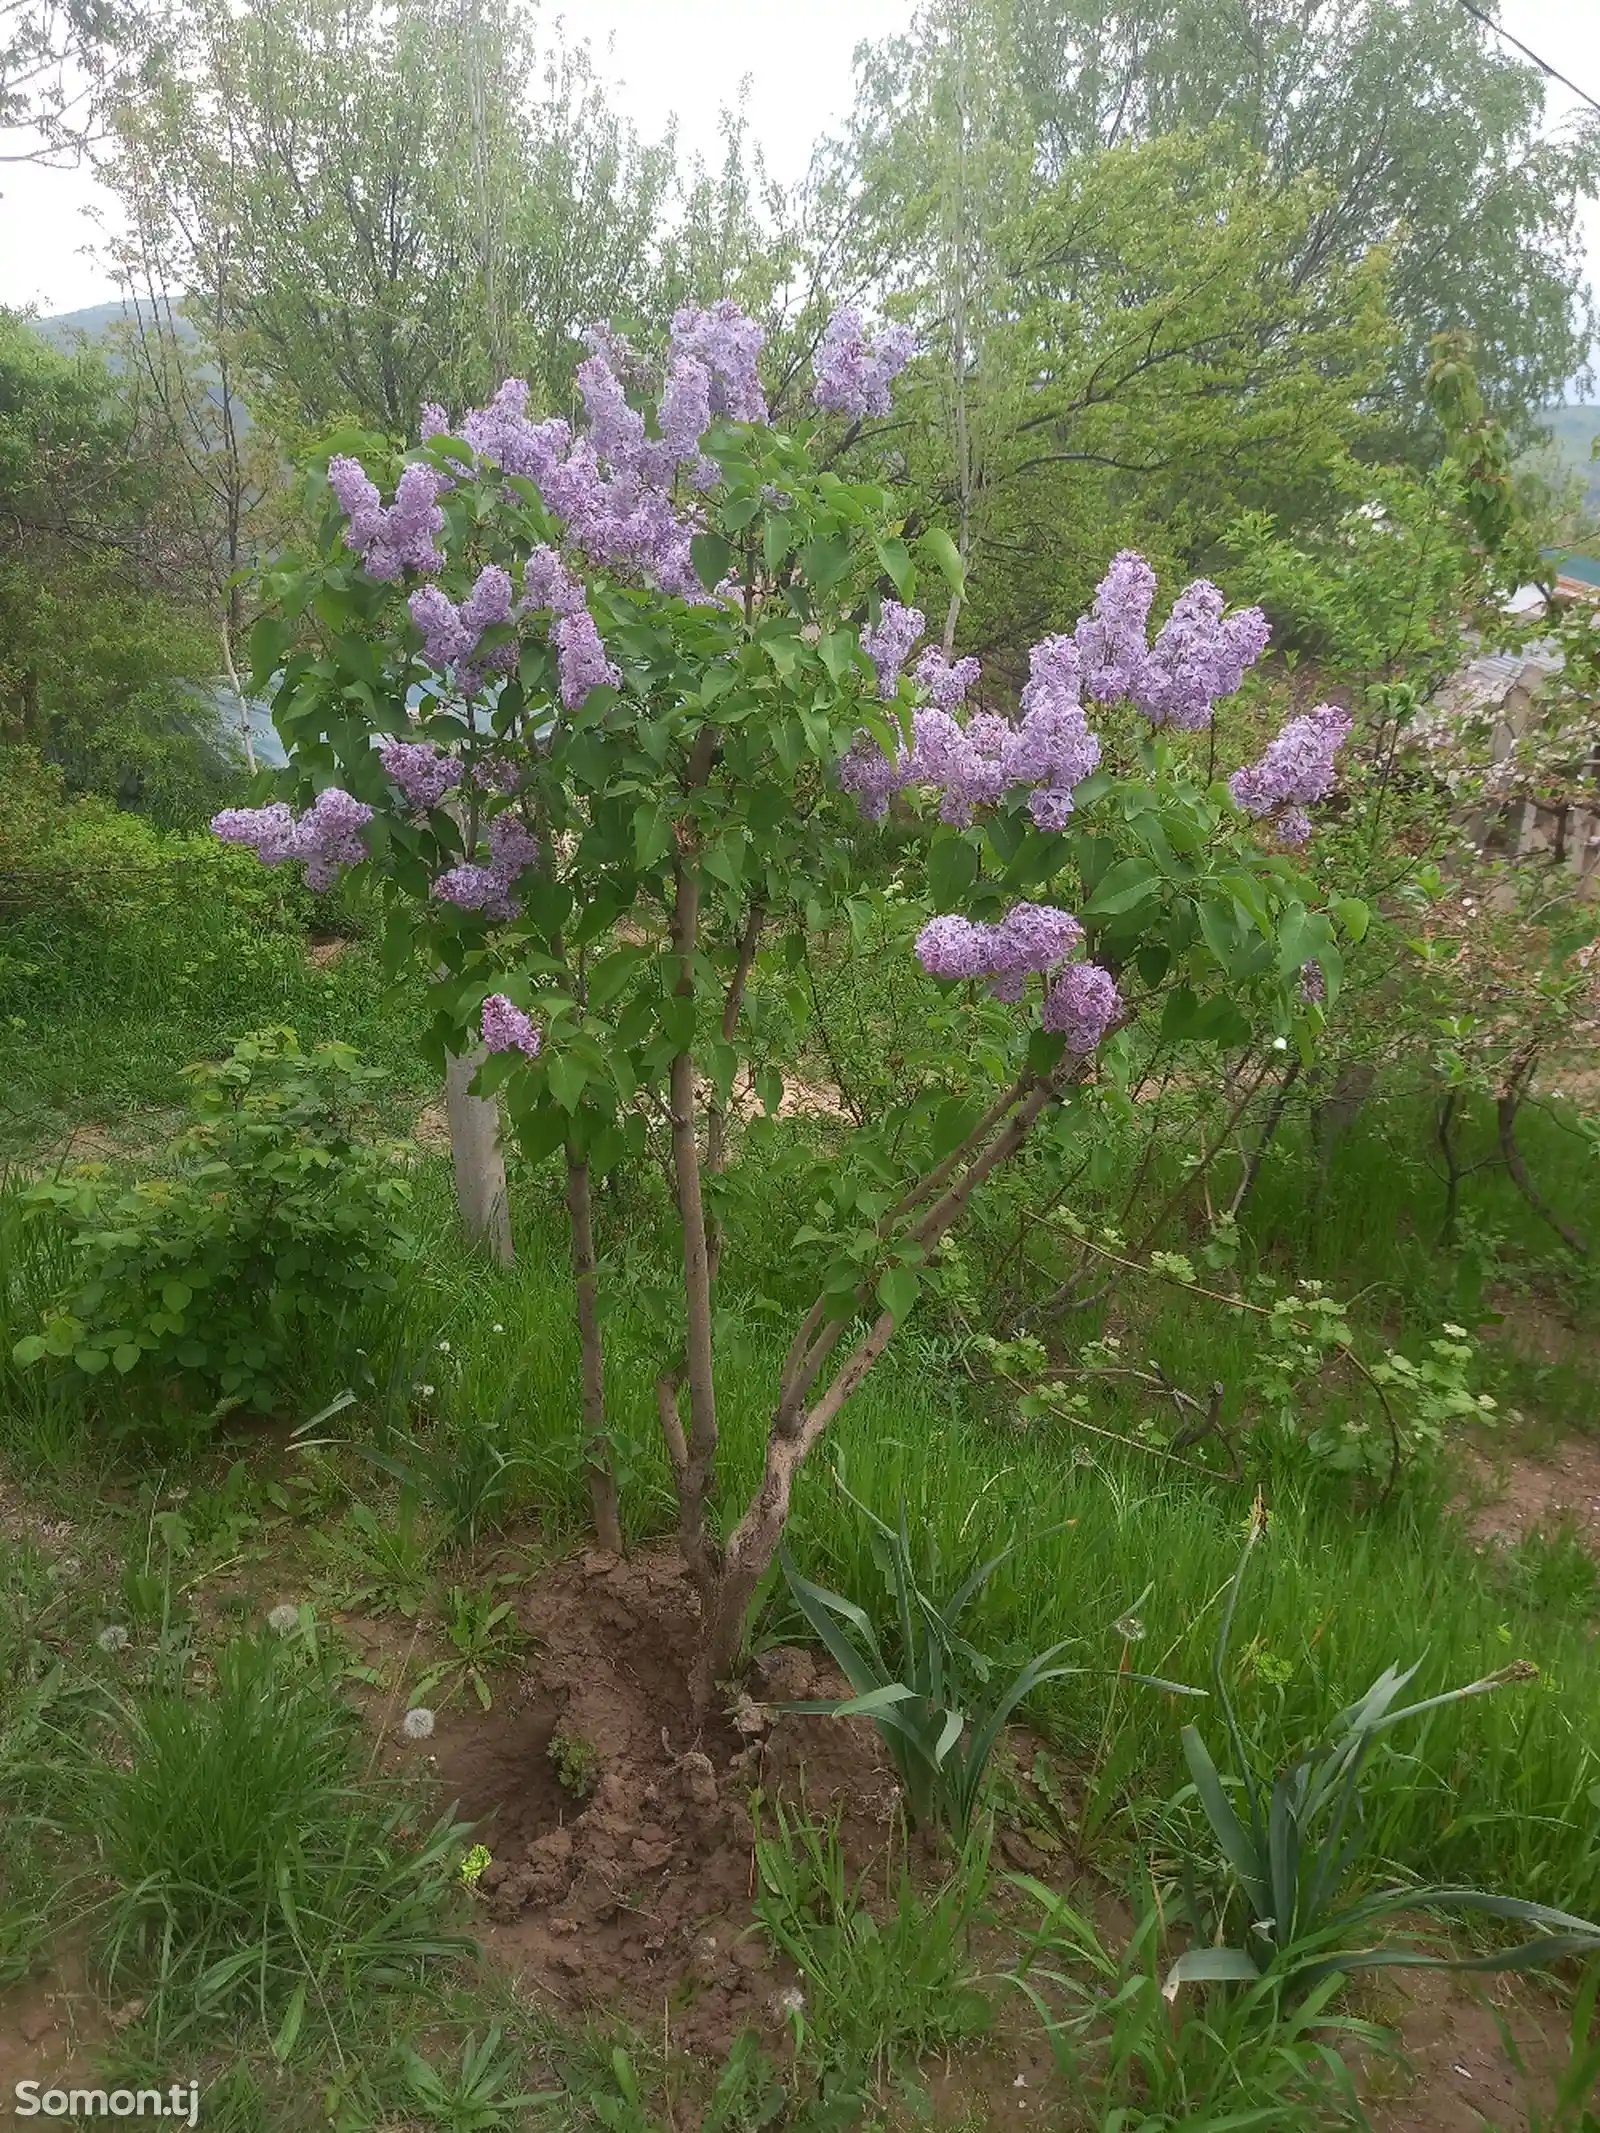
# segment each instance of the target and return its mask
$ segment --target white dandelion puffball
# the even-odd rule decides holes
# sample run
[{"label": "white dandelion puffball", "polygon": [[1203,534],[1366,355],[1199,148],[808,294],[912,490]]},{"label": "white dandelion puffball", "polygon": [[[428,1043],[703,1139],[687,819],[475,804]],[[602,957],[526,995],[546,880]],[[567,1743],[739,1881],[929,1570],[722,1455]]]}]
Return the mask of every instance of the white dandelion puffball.
[{"label": "white dandelion puffball", "polygon": [[123,1625],[111,1624],[103,1628],[97,1635],[96,1642],[101,1650],[109,1654],[119,1653],[127,1648],[130,1641],[129,1632]]},{"label": "white dandelion puffball", "polygon": [[294,1604],[285,1602],[273,1607],[267,1615],[268,1626],[280,1636],[292,1634],[299,1626],[299,1610]]},{"label": "white dandelion puffball", "polygon": [[435,1725],[435,1716],[431,1709],[418,1706],[408,1710],[401,1721],[400,1730],[407,1740],[420,1741],[432,1737]]}]

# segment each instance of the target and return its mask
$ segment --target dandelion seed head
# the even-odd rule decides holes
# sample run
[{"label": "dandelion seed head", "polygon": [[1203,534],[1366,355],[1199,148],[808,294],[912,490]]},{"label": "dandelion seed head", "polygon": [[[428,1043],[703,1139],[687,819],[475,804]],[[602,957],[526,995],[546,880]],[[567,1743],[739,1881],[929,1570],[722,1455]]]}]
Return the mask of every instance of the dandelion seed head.
[{"label": "dandelion seed head", "polygon": [[299,1626],[299,1609],[292,1603],[285,1602],[272,1607],[267,1616],[268,1626],[280,1636],[292,1634]]},{"label": "dandelion seed head", "polygon": [[428,1739],[434,1734],[435,1716],[431,1709],[419,1706],[409,1709],[402,1719],[400,1729],[406,1739],[416,1741]]},{"label": "dandelion seed head", "polygon": [[96,1642],[101,1650],[109,1654],[114,1654],[125,1650],[131,1641],[127,1628],[119,1624],[109,1624],[97,1634]]}]

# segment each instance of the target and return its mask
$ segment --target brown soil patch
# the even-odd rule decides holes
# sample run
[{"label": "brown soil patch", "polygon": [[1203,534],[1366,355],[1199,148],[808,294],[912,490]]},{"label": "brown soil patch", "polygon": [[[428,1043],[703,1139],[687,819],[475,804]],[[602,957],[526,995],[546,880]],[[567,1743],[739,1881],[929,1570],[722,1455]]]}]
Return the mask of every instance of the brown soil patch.
[{"label": "brown soil patch", "polygon": [[46,2087],[99,2086],[96,2058],[109,2033],[138,2011],[137,2007],[106,2013],[88,1984],[81,1951],[75,1948],[64,1951],[48,1970],[0,1994],[0,2098],[13,2102],[16,2083],[34,2079]]},{"label": "brown soil patch", "polygon": [[[1394,1977],[1377,2017],[1401,2031],[1408,2065],[1370,2070],[1367,2096],[1374,2133],[1483,2133],[1486,2123],[1501,2133],[1527,2133],[1532,2102],[1545,2108],[1563,2057],[1567,2016],[1533,1981],[1513,1978],[1466,1979],[1435,1972],[1417,1972]],[[1500,2027],[1502,2020],[1512,2034],[1527,2072],[1519,2073],[1506,2053]]]},{"label": "brown soil patch", "polygon": [[324,969],[336,962],[351,944],[347,937],[337,936],[311,942],[307,949],[308,960],[315,968]]},{"label": "brown soil patch", "polygon": [[1600,1352],[1592,1332],[1578,1328],[1537,1299],[1510,1289],[1497,1289],[1490,1293],[1490,1304],[1498,1316],[1495,1322],[1485,1322],[1478,1330],[1484,1340],[1505,1345],[1527,1360],[1545,1366],[1559,1365],[1587,1358],[1600,1364]]},{"label": "brown soil patch", "polygon": [[[771,1966],[766,1941],[750,1921],[755,1871],[752,1795],[786,1798],[815,1814],[842,1813],[847,1848],[863,1867],[882,1847],[895,1814],[896,1786],[873,1730],[863,1725],[777,1714],[744,1699],[736,1712],[693,1731],[686,1688],[699,1602],[672,1557],[648,1551],[626,1561],[594,1551],[564,1563],[522,1594],[519,1613],[533,1653],[516,1688],[504,1679],[491,1712],[459,1709],[440,1715],[428,1746],[442,1787],[493,1855],[480,1883],[486,1951],[533,1988],[576,2010],[617,2010],[656,2026],[668,2006],[676,2046],[721,2056],[741,2029],[782,2030],[778,1995],[791,1981]],[[811,1655],[781,1650],[758,1660],[756,1693],[780,1702],[820,1692]],[[577,1796],[562,1786],[548,1750],[557,1736],[593,1751],[593,1788]]]},{"label": "brown soil patch", "polygon": [[1600,1440],[1569,1437],[1547,1460],[1518,1456],[1499,1466],[1481,1455],[1469,1454],[1479,1488],[1492,1498],[1471,1515],[1470,1532],[1479,1544],[1514,1545],[1536,1531],[1552,1532],[1565,1523],[1600,1557]]}]

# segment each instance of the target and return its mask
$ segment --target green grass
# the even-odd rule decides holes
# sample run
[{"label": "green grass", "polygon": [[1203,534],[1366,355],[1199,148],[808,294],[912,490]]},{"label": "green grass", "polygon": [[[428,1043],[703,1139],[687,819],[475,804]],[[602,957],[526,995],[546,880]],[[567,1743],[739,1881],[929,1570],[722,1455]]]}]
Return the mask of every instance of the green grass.
[{"label": "green grass", "polygon": [[[1380,1787],[1375,1852],[1429,1878],[1469,1881],[1591,1913],[1600,1905],[1600,1657],[1582,1614],[1551,1609],[1534,1583],[1510,1583],[1474,1553],[1429,1488],[1406,1489],[1387,1509],[1354,1509],[1347,1494],[1307,1473],[1282,1475],[1239,1633],[1239,1696],[1265,1760],[1285,1759],[1386,1665],[1424,1659],[1417,1691],[1452,1686],[1524,1657],[1540,1667],[1540,1682],[1444,1712],[1387,1754],[1392,1781]],[[927,1577],[934,1581],[1023,1536],[977,1606],[973,1635],[1005,1660],[1075,1636],[1087,1663],[1115,1666],[1121,1645],[1111,1625],[1146,1591],[1138,1667],[1203,1685],[1219,1595],[1232,1570],[1249,1494],[1049,1425],[1024,1428],[980,1410],[946,1340],[912,1327],[890,1351],[800,1478],[792,1539],[802,1569],[869,1606],[883,1603],[867,1530],[836,1494],[834,1472],[884,1517],[905,1497]],[[534,1512],[556,1538],[582,1531],[586,1497],[577,1446],[576,1338],[566,1308],[568,1264],[553,1175],[523,1179],[516,1194],[519,1266],[501,1273],[461,1249],[452,1224],[445,1165],[431,1163],[421,1184],[432,1233],[423,1267],[381,1320],[348,1328],[344,1352],[305,1382],[306,1413],[350,1383],[358,1404],[327,1427],[393,1448],[397,1429],[415,1425],[442,1453],[421,1477],[443,1517],[486,1438],[509,1467],[501,1513]],[[666,1527],[670,1502],[651,1389],[657,1335],[622,1283],[624,1299],[608,1321],[608,1392],[621,1460],[626,1523],[637,1537]],[[741,1311],[734,1291],[719,1360],[725,1516],[754,1483],[784,1340],[763,1311]],[[1177,1707],[1147,1690],[1119,1699],[1108,1777],[1132,1800],[1157,1801],[1181,1786]],[[1187,1312],[1158,1325],[1196,1375],[1231,1375],[1243,1335],[1233,1314]],[[32,1414],[7,1401],[0,1444],[25,1472],[63,1462],[63,1418],[41,1391]],[[1103,1690],[1069,1682],[1042,1696],[1039,1709],[1068,1751],[1086,1757],[1104,1729]],[[774,1591],[769,1631],[793,1630]]]},{"label": "green grass", "polygon": [[[70,909],[9,921],[0,944],[0,1156],[58,1144],[74,1126],[115,1124],[137,1135],[137,1112],[176,1104],[175,1073],[191,1060],[223,1056],[243,1031],[281,1022],[296,1028],[306,1046],[334,1037],[355,1045],[407,1095],[429,1091],[433,1078],[419,1063],[420,986],[388,984],[378,967],[372,912],[317,907],[309,896],[220,863],[236,855],[219,853],[195,884],[177,866],[140,884],[137,900],[113,908],[107,924],[90,926]],[[313,926],[339,928],[340,952],[324,963],[312,959]]]},{"label": "green grass", "polygon": [[[103,1589],[63,1591],[40,1557],[10,1550],[0,1637],[0,1979],[36,1961],[80,1886],[86,1811],[105,1900],[93,1915],[95,1946],[148,2009],[114,2047],[119,2067],[152,2067],[196,2007],[184,2047],[220,2076],[206,2120],[240,2130],[340,2122],[450,2124],[488,2094],[486,2126],[521,2122],[492,2101],[558,2085],[552,2125],[653,2128],[673,2069],[639,2041],[573,2038],[446,1951],[441,1860],[416,1851],[426,1826],[369,1775],[331,1678],[277,1645],[207,1646],[171,1593],[231,1558],[270,1548],[275,1593],[371,1590],[373,1604],[446,1609],[461,1546],[500,1524],[532,1522],[552,1549],[586,1530],[568,1247],[555,1171],[512,1166],[518,1266],[501,1272],[462,1247],[443,1159],[419,1157],[417,1210],[427,1247],[398,1294],[347,1320],[302,1359],[287,1420],[305,1420],[347,1387],[354,1399],[322,1425],[330,1450],[284,1458],[243,1427],[208,1447],[169,1445],[156,1473],[93,1431],[72,1388],[4,1360],[63,1272],[45,1235],[19,1236],[13,1199],[0,1194],[0,1456],[39,1509],[86,1520],[84,1542],[117,1561]],[[1569,1534],[1480,1558],[1446,1512],[1458,1468],[1411,1477],[1385,1506],[1289,1453],[1270,1462],[1272,1513],[1236,1631],[1232,1688],[1261,1761],[1285,1763],[1385,1666],[1420,1660],[1419,1696],[1529,1658],[1540,1679],[1440,1711],[1375,1758],[1367,1856],[1398,1872],[1496,1889],[1591,1914],[1600,1909],[1600,1669],[1593,1566]],[[1138,1603],[1137,1669],[1203,1685],[1251,1487],[1184,1471],[1059,1423],[1028,1423],[971,1372],[961,1323],[931,1306],[904,1331],[801,1476],[791,1537],[801,1569],[883,1615],[886,1596],[869,1534],[836,1482],[891,1519],[906,1501],[922,1574],[935,1587],[1018,1540],[973,1612],[973,1641],[1007,1666],[1066,1636],[1087,1668],[1114,1671],[1125,1647],[1116,1622]],[[1248,1214],[1241,1265],[1336,1286],[1365,1335],[1415,1351],[1446,1318],[1476,1327],[1505,1299],[1570,1326],[1570,1354],[1546,1363],[1486,1345],[1482,1381],[1541,1429],[1592,1425],[1594,1281],[1493,1169],[1469,1180],[1459,1239],[1442,1249],[1424,1114],[1400,1101],[1366,1108],[1323,1173],[1293,1116],[1269,1156]],[[163,994],[157,957],[120,1023],[92,992],[28,1042],[12,1124],[21,1146],[77,1116],[113,1119],[132,1141],[128,1105],[170,1102],[174,1065],[281,1013],[304,1037],[351,1036],[418,1090],[409,1007],[384,998],[364,943],[319,974],[292,930],[238,972],[213,954],[192,986]],[[804,2077],[747,2052],[724,2076],[726,2124],[759,2124],[770,2106],[842,2126],[886,2073],[964,2033],[966,1960],[926,1895],[866,1925],[816,1831],[793,1831],[767,1894],[819,1967]],[[1106,1682],[1102,1671],[1042,1692],[1029,1714],[1059,1749],[1090,1853],[1114,1880],[1203,1843],[1178,1745],[1185,1718],[1216,1734],[1209,1708]],[[786,1255],[789,1183],[750,1165],[730,1196],[718,1362],[725,1519],[754,1483],[781,1357],[804,1279]],[[601,1191],[608,1392],[631,1536],[669,1530],[672,1496],[651,1392],[672,1223],[658,1185]],[[1131,1955],[1125,2016],[1075,2061],[1091,2116],[1108,2078],[1168,2086],[1175,2111],[1238,2086],[1309,2126],[1324,2109],[1287,2041],[1201,2028],[1174,2048],[1154,2027],[1156,1958]],[[1076,1341],[1113,1326],[1185,1384],[1224,1383],[1235,1415],[1251,1362],[1251,1322],[1200,1298],[1129,1275],[1069,1330]],[[1523,1140],[1540,1187],[1571,1221],[1590,1220],[1588,1160],[1558,1117],[1530,1113]],[[1074,1200],[1091,1223],[1115,1212],[1134,1150],[1114,1137]],[[974,1261],[1011,1243],[1018,1199],[999,1194],[975,1227]],[[137,1604],[139,1666],[97,1652],[94,1630]],[[787,1639],[803,1629],[774,1579],[754,1634]],[[934,1982],[908,1997],[895,1935],[903,1929]],[[1144,1404],[1112,1389],[1095,1419],[1128,1431]],[[1196,1228],[1180,1215],[1164,1243],[1191,1247]]]},{"label": "green grass", "polygon": [[414,1804],[374,1784],[357,1723],[295,1639],[268,1632],[235,1640],[218,1657],[215,1685],[203,1700],[187,1695],[180,1676],[121,1703],[115,1748],[87,1787],[85,1822],[111,1886],[99,1935],[108,1986],[143,1993],[154,2042],[175,2044],[202,2024],[244,2012],[261,2023],[278,2058],[290,2055],[302,2027],[337,2029],[375,1984],[399,1985],[466,1948],[442,1919],[465,1838],[448,1820],[420,1831]]}]

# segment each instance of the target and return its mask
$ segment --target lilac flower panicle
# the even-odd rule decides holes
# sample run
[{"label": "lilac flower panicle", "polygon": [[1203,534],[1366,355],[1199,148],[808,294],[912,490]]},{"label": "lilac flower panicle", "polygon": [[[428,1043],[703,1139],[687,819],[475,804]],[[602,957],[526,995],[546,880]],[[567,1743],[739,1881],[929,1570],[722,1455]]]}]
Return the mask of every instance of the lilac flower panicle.
[{"label": "lilac flower panicle", "polygon": [[520,906],[512,888],[522,872],[537,861],[538,841],[514,813],[504,810],[491,820],[487,834],[491,862],[487,867],[474,860],[462,861],[434,881],[432,895],[464,909],[480,912],[490,919],[501,923],[517,916]]},{"label": "lilac flower panicle", "polygon": [[451,434],[450,420],[447,410],[437,403],[429,402],[423,404],[419,414],[419,439],[425,443],[437,436]]},{"label": "lilac flower panicle", "polygon": [[303,815],[296,817],[287,803],[274,803],[258,809],[227,809],[212,818],[211,828],[222,841],[254,848],[262,863],[272,867],[292,859],[304,864],[308,885],[321,893],[332,886],[342,867],[361,863],[369,855],[358,832],[372,819],[373,810],[338,788],[327,788]]},{"label": "lilac flower panicle", "polygon": [[676,463],[684,464],[700,460],[700,441],[711,422],[711,372],[696,356],[685,353],[677,355],[670,364],[659,406],[658,419],[663,442]]},{"label": "lilac flower panicle", "polygon": [[509,622],[513,611],[514,596],[511,578],[502,567],[491,564],[482,570],[461,610],[462,623],[477,632]]},{"label": "lilac flower panicle", "polygon": [[1210,722],[1216,702],[1238,690],[1246,667],[1259,658],[1271,634],[1261,609],[1247,608],[1225,617],[1223,592],[1207,580],[1196,580],[1181,593],[1133,683],[1131,694],[1136,706],[1156,724],[1170,724],[1183,730],[1198,730]]},{"label": "lilac flower panicle", "polygon": [[769,414],[756,367],[763,340],[762,328],[729,299],[723,299],[705,311],[686,306],[674,315],[671,332],[671,358],[690,357],[702,364],[710,376],[710,411],[740,422],[765,423]]},{"label": "lilac flower panicle", "polygon": [[342,867],[359,864],[369,855],[358,832],[372,819],[373,809],[337,787],[326,788],[295,827],[293,856],[304,862],[308,886],[321,893],[332,887]]},{"label": "lilac flower panicle", "polygon": [[437,497],[450,486],[449,479],[430,466],[414,462],[402,471],[393,505],[384,508],[379,492],[357,460],[345,455],[335,455],[328,463],[329,484],[347,520],[344,539],[361,557],[366,573],[382,582],[394,581],[405,568],[431,573],[446,561],[435,540],[445,523]]},{"label": "lilac flower panicle", "polygon": [[1326,977],[1321,965],[1314,961],[1307,961],[1301,966],[1299,990],[1301,998],[1306,1004],[1320,1005],[1325,1003],[1327,994]]},{"label": "lilac flower panicle", "polygon": [[357,460],[349,455],[333,455],[328,464],[327,477],[336,500],[348,521],[344,537],[348,545],[359,552],[379,536],[384,518],[380,492]]},{"label": "lilac flower panicle", "polygon": [[530,551],[524,566],[525,606],[531,610],[548,609],[558,616],[575,612],[585,605],[583,588],[565,567],[558,555],[549,547],[541,545]]},{"label": "lilac flower panicle", "polygon": [[976,686],[981,674],[980,663],[970,655],[951,663],[940,649],[930,646],[919,658],[913,671],[915,679],[927,690],[931,700],[940,710],[951,711],[964,702],[970,690]]},{"label": "lilac flower panicle", "polygon": [[1069,1050],[1080,1055],[1094,1051],[1123,1010],[1122,998],[1110,973],[1096,963],[1071,963],[1053,983],[1047,995],[1041,1020],[1045,1029],[1064,1036]]},{"label": "lilac flower panicle", "polygon": [[517,916],[517,902],[509,893],[508,884],[495,869],[472,862],[461,862],[438,877],[433,884],[432,896],[466,910],[480,912],[493,920],[504,921]]},{"label": "lilac flower panicle", "polygon": [[488,841],[492,857],[493,869],[508,885],[527,868],[536,862],[539,850],[538,841],[515,813],[503,812],[494,817],[488,827]]},{"label": "lilac flower panicle", "polygon": [[845,304],[834,312],[821,338],[816,355],[814,397],[819,408],[855,419],[889,415],[891,408],[890,384],[907,365],[915,349],[914,337],[904,326],[890,326],[873,341],[868,341],[858,309]]},{"label": "lilac flower panicle", "polygon": [[1019,902],[997,924],[986,924],[949,913],[930,920],[917,937],[915,952],[930,976],[947,980],[988,979],[996,996],[1009,1001],[1020,1000],[1027,975],[1045,972],[1072,954],[1083,940],[1082,926],[1070,913],[1050,907]]},{"label": "lilac flower panicle", "polygon": [[263,864],[273,867],[292,857],[295,820],[293,812],[287,803],[276,802],[259,808],[227,809],[215,814],[210,825],[214,834],[223,842],[254,849]]},{"label": "lilac flower panicle", "polygon": [[1004,721],[986,713],[975,716],[964,729],[949,712],[928,706],[913,714],[913,747],[905,769],[904,782],[931,785],[941,792],[940,817],[954,826],[966,826],[976,807],[995,803],[1006,786],[1003,758],[1004,737],[1009,730]]},{"label": "lilac flower panicle", "polygon": [[1275,832],[1284,843],[1303,844],[1312,832],[1305,808],[1328,797],[1336,777],[1336,755],[1352,729],[1352,717],[1335,705],[1325,703],[1288,720],[1257,762],[1233,773],[1227,784],[1237,805],[1255,819],[1272,816]]},{"label": "lilac flower panicle", "polygon": [[1006,784],[1025,784],[1037,788],[1029,797],[1029,808],[1037,827],[1059,830],[1073,810],[1073,790],[1097,768],[1102,748],[1098,737],[1089,727],[1080,699],[1081,655],[1077,641],[1063,634],[1044,639],[1030,652],[1030,677],[1020,700],[1022,719],[1006,746]]},{"label": "lilac flower panicle", "polygon": [[609,660],[594,621],[585,608],[562,615],[552,635],[557,655],[560,692],[564,707],[570,711],[580,708],[593,688],[600,686],[621,687],[621,671]]},{"label": "lilac flower panicle", "polygon": [[424,637],[424,655],[438,670],[452,669],[456,687],[469,696],[482,684],[482,668],[503,672],[516,664],[517,646],[514,639],[495,647],[480,659],[482,639],[489,630],[511,622],[514,612],[514,590],[508,572],[493,563],[481,571],[466,599],[457,607],[437,584],[418,587],[407,602],[412,619]]},{"label": "lilac flower panicle", "polygon": [[926,621],[923,612],[893,600],[884,600],[878,624],[865,626],[860,633],[860,642],[877,671],[879,697],[887,701],[896,695],[901,671],[913,645],[925,633]]},{"label": "lilac flower panicle", "polygon": [[1156,575],[1144,558],[1130,549],[1117,554],[1096,593],[1090,615],[1079,620],[1074,637],[1080,654],[1083,691],[1098,702],[1111,703],[1130,697],[1143,669],[1147,651],[1146,634],[1148,618],[1156,588]]},{"label": "lilac flower panicle", "polygon": [[515,1049],[534,1059],[541,1049],[541,1034],[529,1016],[515,1006],[505,995],[493,994],[484,999],[481,1014],[481,1036],[486,1050],[493,1053]]},{"label": "lilac flower panicle", "polygon": [[[692,506],[680,511],[672,495],[679,467],[688,466],[696,489],[715,487],[721,471],[699,448],[708,423],[718,414],[742,421],[765,421],[766,409],[756,369],[762,330],[728,300],[706,310],[684,309],[674,319],[668,374],[659,407],[660,441],[648,438],[643,418],[629,403],[622,379],[632,367],[625,344],[606,327],[592,327],[587,336],[591,353],[578,370],[588,427],[580,435],[558,417],[536,424],[528,419],[529,386],[507,379],[488,406],[467,414],[460,430],[481,463],[535,482],[547,507],[564,524],[566,545],[590,562],[699,605],[712,601],[693,568],[691,544],[700,521]],[[591,624],[566,631],[563,698],[573,705],[608,671]],[[529,607],[548,608],[560,618],[578,615],[585,605],[582,590],[564,570],[530,560],[526,588]]]},{"label": "lilac flower panicle", "polygon": [[919,931],[914,950],[925,969],[931,977],[950,980],[979,978],[991,975],[989,929],[957,915],[949,914],[934,917]]},{"label": "lilac flower panicle", "polygon": [[446,793],[459,785],[463,775],[461,762],[429,742],[411,743],[387,738],[379,746],[378,753],[386,774],[399,788],[410,808],[418,814],[437,808]]},{"label": "lilac flower panicle", "polygon": [[593,452],[617,474],[637,473],[647,440],[643,418],[629,405],[621,382],[604,354],[594,354],[578,366],[577,379],[589,421],[588,440]]},{"label": "lilac flower panicle", "polygon": [[430,664],[442,671],[467,656],[471,641],[461,622],[457,607],[440,587],[429,584],[411,593],[408,605],[412,620],[424,637],[424,654]]},{"label": "lilac flower panicle", "polygon": [[862,815],[869,820],[882,820],[887,813],[891,797],[903,785],[908,756],[903,746],[898,747],[894,759],[887,757],[875,736],[864,728],[857,732],[851,748],[838,764],[838,776],[841,789],[856,795]]},{"label": "lilac flower panicle", "polygon": [[998,972],[1043,972],[1072,954],[1083,941],[1083,927],[1072,914],[1054,907],[1023,902],[1013,906],[995,929],[995,967]]}]

